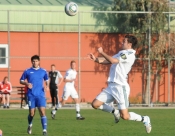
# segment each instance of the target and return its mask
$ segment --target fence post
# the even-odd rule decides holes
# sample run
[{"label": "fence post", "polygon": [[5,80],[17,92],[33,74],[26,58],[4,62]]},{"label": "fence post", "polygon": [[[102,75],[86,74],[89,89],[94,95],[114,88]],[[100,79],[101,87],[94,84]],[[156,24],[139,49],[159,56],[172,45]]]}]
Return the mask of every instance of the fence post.
[{"label": "fence post", "polygon": [[80,25],[81,27],[80,22],[80,12],[78,12],[78,62],[79,66],[78,71],[78,86],[79,100],[81,103],[81,33],[80,30],[81,32]]},{"label": "fence post", "polygon": [[7,21],[8,35],[8,78],[10,82],[10,12],[8,9],[7,14]]}]

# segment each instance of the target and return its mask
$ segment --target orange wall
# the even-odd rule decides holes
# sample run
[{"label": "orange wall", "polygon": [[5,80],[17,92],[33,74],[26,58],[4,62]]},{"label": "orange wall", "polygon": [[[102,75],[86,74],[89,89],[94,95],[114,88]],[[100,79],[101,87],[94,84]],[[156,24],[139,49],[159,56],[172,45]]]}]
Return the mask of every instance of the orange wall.
[{"label": "orange wall", "polygon": [[[31,67],[30,57],[35,54],[39,54],[41,58],[41,67],[42,67],[49,71],[51,64],[56,64],[57,69],[64,75],[66,70],[69,69],[69,64],[72,59],[77,60],[77,71],[78,69],[78,33],[38,33],[10,32],[10,57],[11,55],[10,64],[10,80],[13,86],[19,86],[19,80],[22,73],[25,68]],[[82,57],[80,66],[81,70],[81,85],[80,92],[81,100],[87,102],[91,102],[102,89],[102,88],[106,87],[106,83],[109,67],[96,64],[86,59],[87,54],[91,52],[98,56],[97,47],[102,46],[107,53],[112,55],[116,53],[119,49],[121,45],[122,39],[122,35],[118,34],[107,34],[85,33],[81,33],[81,57]],[[130,98],[134,98],[137,96],[142,97],[137,94],[142,94],[144,83],[145,85],[145,79],[144,79],[141,71],[139,71],[134,67],[129,75],[129,82],[131,90]],[[163,73],[163,78],[158,84],[158,100],[163,102],[167,100],[168,96],[167,95],[168,86],[167,88],[168,81],[167,74],[167,68]],[[6,32],[0,32],[0,44],[8,44],[8,36]],[[174,79],[171,75],[171,101],[174,101],[175,97],[174,88]],[[0,68],[0,79],[2,80],[4,76],[8,75],[8,69]],[[64,84],[64,82],[60,87],[59,97],[61,98],[62,93]],[[153,95],[153,101],[155,101],[155,88],[151,90]],[[48,97],[50,92],[47,92]],[[71,100],[68,101],[71,102]]]}]

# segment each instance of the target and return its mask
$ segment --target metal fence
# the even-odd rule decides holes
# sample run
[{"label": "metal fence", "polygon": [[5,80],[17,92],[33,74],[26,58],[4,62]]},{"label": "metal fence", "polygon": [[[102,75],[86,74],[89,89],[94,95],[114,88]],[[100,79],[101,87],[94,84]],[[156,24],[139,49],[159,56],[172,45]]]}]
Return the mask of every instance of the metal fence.
[{"label": "metal fence", "polygon": [[[78,60],[78,92],[81,97],[82,83],[81,77],[82,71],[82,60],[87,60],[83,54],[82,45],[87,43],[83,41],[82,36],[85,33],[92,34],[90,33],[107,34],[124,34],[121,28],[117,27],[123,23],[115,20],[109,20],[113,17],[124,14],[151,14],[152,12],[118,11],[86,11],[88,12],[80,11],[76,16],[70,17],[65,15],[64,11],[36,11],[14,10],[2,11],[1,9],[0,13],[2,18],[0,22],[0,33],[7,32],[5,39],[1,38],[0,44],[7,44],[8,55],[0,53],[1,57],[1,63],[8,62],[7,67],[0,69],[0,72],[7,72],[8,76],[10,80],[15,76],[15,72],[22,72],[20,67],[19,69],[16,65],[16,69],[11,68],[12,63],[16,63],[18,59],[19,60],[29,60],[31,55],[25,55],[25,53],[16,54],[15,52],[21,52],[18,50],[12,50],[12,46],[17,46],[18,42],[20,42],[20,37],[16,42],[13,38],[13,33],[22,33],[20,32],[35,33],[76,33],[77,42],[76,40],[77,47],[75,53],[69,56],[65,53],[69,50],[70,46],[62,47],[65,48],[65,52],[61,52],[65,55],[61,56],[50,55],[44,52],[41,46],[41,43],[38,43],[37,49],[36,53],[40,54],[41,58],[45,60],[45,64],[49,60],[60,60],[59,64],[63,61],[69,61],[73,59]],[[167,103],[174,103],[175,99],[175,95],[173,87],[171,78],[173,78],[173,72],[169,71],[171,70],[170,61],[175,59],[169,57],[168,62],[167,74],[168,78],[167,84],[165,86]],[[155,92],[156,92],[154,101],[151,101],[151,87],[153,82],[151,78],[151,71],[150,58],[146,58],[148,65],[147,73],[149,79],[147,84],[148,90],[148,104],[150,107],[152,102],[158,102],[158,95],[160,87],[157,82],[159,82],[156,78]],[[169,23],[164,25],[167,27],[167,33],[174,33],[175,23],[170,19],[174,17],[175,12],[168,12],[163,14],[168,14]],[[94,51],[100,45],[106,44],[98,41],[102,40],[98,37],[97,41],[93,41],[100,44],[91,42],[94,46],[89,45],[89,48]],[[69,45],[73,43],[67,39],[70,37],[63,36],[62,43]],[[148,45],[149,51],[151,48],[151,39],[152,37],[150,32],[148,39]],[[133,29],[128,29],[128,33],[133,33]],[[26,39],[26,43],[30,41],[30,38]],[[110,46],[110,43],[105,43],[108,44],[106,48]],[[119,41],[115,41],[116,43],[120,43],[120,38]],[[142,60],[142,58],[137,58],[138,60]],[[109,70],[103,70],[107,73]],[[111,39],[111,44],[114,42]],[[166,102],[164,99],[163,103]],[[170,40],[168,44],[170,45]],[[115,51],[113,48],[113,53]],[[106,51],[111,51],[110,49]],[[98,72],[94,70],[93,72]],[[16,82],[15,86],[18,84]],[[28,52],[28,49],[25,50]],[[47,51],[47,47],[45,50]],[[151,29],[150,27],[147,28]]]}]

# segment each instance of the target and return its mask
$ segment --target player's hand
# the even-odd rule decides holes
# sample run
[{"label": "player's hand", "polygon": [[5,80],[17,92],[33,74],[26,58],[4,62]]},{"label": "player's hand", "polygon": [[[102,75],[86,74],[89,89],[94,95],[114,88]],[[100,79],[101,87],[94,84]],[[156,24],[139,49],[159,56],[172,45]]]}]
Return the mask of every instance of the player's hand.
[{"label": "player's hand", "polygon": [[4,92],[6,90],[2,89],[1,92]]},{"label": "player's hand", "polygon": [[98,50],[99,53],[103,53],[103,48],[101,47],[99,47]]},{"label": "player's hand", "polygon": [[95,61],[96,59],[96,57],[91,53],[89,54],[88,54],[87,58],[88,56],[88,59]]},{"label": "player's hand", "polygon": [[27,87],[30,89],[32,89],[32,87],[33,87],[31,83],[27,83]]},{"label": "player's hand", "polygon": [[98,50],[99,53],[103,53],[103,48],[101,47],[99,47]]},{"label": "player's hand", "polygon": [[45,91],[48,91],[49,89],[49,87],[47,86],[45,86]]}]

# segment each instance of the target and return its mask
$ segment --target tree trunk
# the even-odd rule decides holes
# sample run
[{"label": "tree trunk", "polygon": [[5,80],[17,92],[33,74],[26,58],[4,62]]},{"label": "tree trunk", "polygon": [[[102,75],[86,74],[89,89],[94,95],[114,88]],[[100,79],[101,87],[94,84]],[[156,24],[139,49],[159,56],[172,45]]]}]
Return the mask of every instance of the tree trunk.
[{"label": "tree trunk", "polygon": [[149,76],[147,72],[146,77],[146,79],[145,88],[143,92],[143,104],[148,104],[149,100],[148,102],[149,94],[149,84],[148,79],[149,81]]}]

